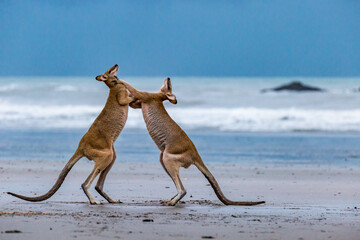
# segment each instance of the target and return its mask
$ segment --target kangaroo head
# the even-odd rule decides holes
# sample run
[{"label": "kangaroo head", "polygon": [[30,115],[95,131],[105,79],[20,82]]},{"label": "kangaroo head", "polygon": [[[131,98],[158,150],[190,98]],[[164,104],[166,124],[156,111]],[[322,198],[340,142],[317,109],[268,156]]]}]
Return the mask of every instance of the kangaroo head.
[{"label": "kangaroo head", "polygon": [[177,100],[175,95],[173,94],[172,93],[172,88],[171,81],[169,77],[165,78],[164,82],[160,90],[160,93],[164,94],[165,99],[163,100],[168,100],[173,104],[177,104]]},{"label": "kangaroo head", "polygon": [[110,89],[112,87],[119,83],[119,81],[116,75],[116,74],[119,69],[118,65],[116,64],[110,68],[103,74],[96,77],[96,80],[104,82]]}]

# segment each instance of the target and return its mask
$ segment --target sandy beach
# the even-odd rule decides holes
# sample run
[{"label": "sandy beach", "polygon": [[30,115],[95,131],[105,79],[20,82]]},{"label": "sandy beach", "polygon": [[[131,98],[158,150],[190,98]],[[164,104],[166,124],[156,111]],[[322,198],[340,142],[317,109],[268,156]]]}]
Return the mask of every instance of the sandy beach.
[{"label": "sandy beach", "polygon": [[73,169],[58,192],[47,201],[36,203],[26,202],[3,193],[7,191],[28,195],[45,193],[51,186],[65,163],[61,161],[0,161],[0,179],[1,183],[0,208],[0,239],[170,239],[360,239],[360,168],[348,166],[284,165],[249,165],[212,163],[207,165],[215,176],[228,198],[235,200],[266,200],[267,204],[252,207],[224,206],[218,199],[202,174],[194,167],[182,171],[181,175],[188,193],[176,207],[162,207],[159,201],[171,198],[175,193],[175,186],[158,163],[126,163],[118,161],[110,172],[105,185],[105,189],[109,195],[116,199],[120,199],[124,203],[113,205],[108,204],[92,189],[93,196],[105,204],[98,206],[90,206],[80,186],[92,168],[92,163],[83,159]]}]

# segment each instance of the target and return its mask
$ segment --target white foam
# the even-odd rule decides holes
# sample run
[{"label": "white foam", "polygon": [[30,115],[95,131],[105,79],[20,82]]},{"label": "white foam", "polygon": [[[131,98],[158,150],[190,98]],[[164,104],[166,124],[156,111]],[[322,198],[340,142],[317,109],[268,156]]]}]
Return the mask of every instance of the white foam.
[{"label": "white foam", "polygon": [[225,131],[268,131],[272,132],[279,131],[360,131],[360,109],[354,110],[320,110],[288,108],[284,109],[239,108],[232,108],[228,109],[224,108],[200,109],[201,108],[178,109],[173,108],[169,111],[175,120],[191,128],[214,128]]},{"label": "white foam", "polygon": [[1,85],[0,88],[0,92],[6,92],[14,90],[19,89],[19,85],[15,84],[9,84],[7,85]]},{"label": "white foam", "polygon": [[79,90],[74,86],[70,85],[63,85],[58,87],[57,88],[56,86],[55,91],[60,92],[71,92]]},{"label": "white foam", "polygon": [[81,128],[89,126],[89,125],[101,111],[101,106],[75,105],[69,105],[57,106],[49,105],[45,106],[33,105],[27,105],[13,104],[4,102],[0,102],[0,119],[1,127],[10,127],[23,128],[29,127],[52,128],[58,127],[61,128]]},{"label": "white foam", "polygon": [[[210,128],[217,129],[221,131],[263,131],[267,132],[286,131],[360,131],[360,109],[350,110],[333,110],[311,109],[286,108],[278,109],[256,108],[178,108],[179,107],[168,108],[169,113],[175,121],[185,129],[199,129]],[[77,105],[26,105],[14,104],[6,102],[0,102],[0,128],[88,128],[100,112],[103,106]],[[130,110],[127,125],[128,128],[146,128],[140,110]]]}]

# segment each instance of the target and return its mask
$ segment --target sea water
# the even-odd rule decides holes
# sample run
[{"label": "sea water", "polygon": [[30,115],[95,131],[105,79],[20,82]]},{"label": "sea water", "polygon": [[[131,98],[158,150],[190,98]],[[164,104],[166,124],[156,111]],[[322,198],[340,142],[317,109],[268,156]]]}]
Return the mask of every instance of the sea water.
[{"label": "sea water", "polygon": [[[170,115],[190,135],[205,161],[253,163],[359,164],[360,148],[359,144],[360,116],[360,78],[234,78],[172,77],[173,93],[177,96],[178,104],[165,103]],[[0,81],[0,159],[23,159],[64,160],[69,158],[76,148],[79,141],[104,106],[109,91],[105,84],[97,81],[92,77],[2,77]],[[140,110],[130,109],[127,124],[116,145],[119,155],[124,154],[123,161],[158,161],[158,150],[147,134]],[[138,90],[158,91],[163,83],[163,77],[123,77]],[[325,90],[321,92],[286,92],[263,91],[296,80]]]}]

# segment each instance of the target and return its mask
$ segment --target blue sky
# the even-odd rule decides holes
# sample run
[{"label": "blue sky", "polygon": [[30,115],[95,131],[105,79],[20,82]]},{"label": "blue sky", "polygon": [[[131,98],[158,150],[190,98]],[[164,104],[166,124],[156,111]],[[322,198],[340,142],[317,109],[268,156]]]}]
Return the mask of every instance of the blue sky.
[{"label": "blue sky", "polygon": [[213,1],[208,0],[198,1],[177,0],[171,1],[72,1],[68,0],[40,1],[15,1],[5,0],[0,2],[0,76],[94,76],[116,63],[120,66],[119,76],[128,76],[360,76],[360,1],[350,0],[345,1],[323,0],[303,0]]}]

